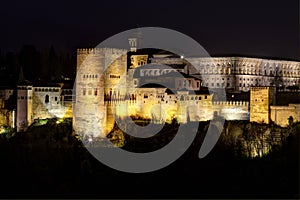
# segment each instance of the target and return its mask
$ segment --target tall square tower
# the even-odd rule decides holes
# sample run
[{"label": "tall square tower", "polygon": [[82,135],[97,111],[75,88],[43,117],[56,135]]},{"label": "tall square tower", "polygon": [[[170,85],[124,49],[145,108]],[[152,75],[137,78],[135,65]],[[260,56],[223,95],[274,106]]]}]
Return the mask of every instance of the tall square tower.
[{"label": "tall square tower", "polygon": [[270,107],[271,105],[275,105],[276,101],[276,88],[271,86],[268,86],[264,87],[251,87],[250,90],[250,122],[254,122],[270,124]]}]

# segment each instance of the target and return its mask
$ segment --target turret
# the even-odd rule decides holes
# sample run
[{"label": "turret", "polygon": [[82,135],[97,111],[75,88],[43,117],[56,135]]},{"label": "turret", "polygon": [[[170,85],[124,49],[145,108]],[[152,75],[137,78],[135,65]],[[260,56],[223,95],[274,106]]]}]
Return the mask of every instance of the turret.
[{"label": "turret", "polygon": [[28,127],[32,122],[32,84],[24,78],[22,66],[20,70],[18,85],[17,86],[17,132],[21,132],[26,131]]}]

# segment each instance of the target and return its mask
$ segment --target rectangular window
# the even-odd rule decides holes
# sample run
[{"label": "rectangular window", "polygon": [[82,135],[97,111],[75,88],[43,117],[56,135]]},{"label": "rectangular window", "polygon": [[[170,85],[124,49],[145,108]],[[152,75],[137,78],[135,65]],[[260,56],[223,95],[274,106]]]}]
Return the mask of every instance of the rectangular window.
[{"label": "rectangular window", "polygon": [[94,95],[97,96],[97,88],[95,88],[94,91]]},{"label": "rectangular window", "polygon": [[83,91],[83,95],[86,95],[86,89],[84,87]]},{"label": "rectangular window", "polygon": [[89,89],[88,94],[88,95],[92,95],[92,89]]}]

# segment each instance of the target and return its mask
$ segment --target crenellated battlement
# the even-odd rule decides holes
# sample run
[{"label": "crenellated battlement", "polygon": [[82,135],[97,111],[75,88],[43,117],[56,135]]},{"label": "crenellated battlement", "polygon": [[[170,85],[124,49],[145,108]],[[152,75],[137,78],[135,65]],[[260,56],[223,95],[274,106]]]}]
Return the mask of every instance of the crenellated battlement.
[{"label": "crenellated battlement", "polygon": [[253,86],[255,87],[251,87],[250,90],[251,91],[259,91],[264,89],[267,90],[269,88],[274,88],[275,90],[275,87],[273,86]]},{"label": "crenellated battlement", "polygon": [[214,101],[213,100],[212,105],[229,106],[249,106],[249,102],[245,101]]},{"label": "crenellated battlement", "polygon": [[123,54],[127,53],[127,50],[125,49],[109,48],[78,48],[77,51],[77,55],[84,54],[100,54],[104,53],[115,54]]}]

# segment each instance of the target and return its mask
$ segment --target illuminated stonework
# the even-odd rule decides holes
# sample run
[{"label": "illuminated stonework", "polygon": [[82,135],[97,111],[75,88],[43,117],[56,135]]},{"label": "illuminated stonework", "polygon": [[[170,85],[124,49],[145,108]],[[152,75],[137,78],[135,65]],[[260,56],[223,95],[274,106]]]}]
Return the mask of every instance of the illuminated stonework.
[{"label": "illuminated stonework", "polygon": [[80,135],[84,134],[86,135],[103,137],[110,131],[114,124],[113,117],[109,116],[109,112],[107,112],[108,107],[105,100],[109,97],[117,99],[118,98],[125,97],[125,88],[115,87],[117,85],[126,85],[126,79],[123,78],[127,70],[126,59],[126,52],[125,50],[106,48],[101,49],[99,48],[94,49],[78,49],[77,54],[77,63],[76,92],[76,96],[73,108],[73,125],[76,132]]},{"label": "illuminated stonework", "polygon": [[281,125],[279,126],[285,127],[289,125],[289,120],[288,122],[289,117],[291,117],[293,118],[293,122],[300,121],[300,104],[290,104],[287,106],[271,106],[271,112],[270,116],[272,121],[276,122],[276,124]]},{"label": "illuminated stonework", "polygon": [[[261,123],[271,123],[271,106],[275,104],[275,85],[281,90],[281,86],[292,86],[299,85],[300,75],[299,63],[295,62],[236,57],[220,58],[190,58],[188,62],[182,58],[159,55],[154,55],[148,62],[157,65],[141,66],[147,64],[148,56],[135,54],[130,57],[130,66],[127,70],[127,50],[113,49],[78,49],[76,91],[76,101],[73,120],[77,133],[104,137],[112,128],[116,118],[124,118],[132,116],[150,119],[155,123],[171,122],[175,117],[181,124],[189,121],[204,121],[211,120],[215,114],[222,116],[228,120],[248,120]],[[235,91],[247,91],[251,88],[249,101],[223,101],[213,100],[213,94],[199,92],[204,85],[210,88],[222,88]],[[170,83],[171,87],[162,87],[152,86],[151,83],[163,84]],[[200,66],[199,70],[194,69],[191,64]],[[172,75],[172,73],[181,75],[184,79]],[[173,94],[168,89],[177,91]]]},{"label": "illuminated stonework", "polygon": [[251,87],[250,94],[250,122],[254,122],[265,123],[269,124],[270,122],[270,105],[275,105],[275,92],[276,88],[274,87]]},{"label": "illuminated stonework", "polygon": [[286,89],[289,86],[300,86],[300,63],[293,61],[275,60],[254,58],[238,57],[226,57],[204,58],[192,58],[188,59],[190,63],[200,68],[196,70],[192,68],[189,68],[188,64],[184,59],[176,58],[164,58],[160,57],[156,58],[155,57],[151,59],[152,63],[170,64],[179,63],[187,64],[184,68],[185,73],[197,75],[201,73],[202,77],[203,86],[214,88],[224,88],[233,90],[248,91],[251,86],[275,86],[282,90]]},{"label": "illuminated stonework", "polygon": [[[296,103],[289,106],[276,106],[274,99],[275,95],[275,86],[279,92],[286,90],[289,86],[298,87],[300,83],[300,62],[284,61],[238,57],[200,58],[191,58],[187,61],[182,57],[175,57],[169,54],[154,55],[150,58],[145,54],[140,55],[136,53],[127,60],[127,51],[122,49],[101,48],[77,49],[77,62],[76,95],[72,102],[64,100],[62,85],[55,86],[23,85],[18,85],[17,120],[18,131],[23,131],[36,119],[59,117],[73,117],[74,128],[77,133],[103,137],[110,132],[115,122],[115,117],[121,118],[131,116],[137,116],[150,119],[155,123],[171,122],[173,118],[184,124],[188,121],[203,121],[210,120],[216,114],[228,120],[248,120],[261,123],[268,123],[272,121],[285,127],[288,123],[287,117],[293,116],[294,121],[300,120],[299,107]],[[223,88],[230,92],[250,91],[250,99],[241,101],[219,101],[215,99],[213,94],[200,92],[203,87],[216,88]],[[174,93],[170,92],[169,87],[161,87],[151,86],[151,82],[158,83],[171,83]],[[197,65],[200,69],[195,69],[191,65]],[[183,77],[176,77],[171,74],[178,74]],[[148,67],[144,64],[157,64]],[[127,61],[131,62],[127,66]],[[144,82],[145,86],[140,86]]]},{"label": "illuminated stonework", "polygon": [[148,55],[133,55],[129,58],[131,59],[131,63],[130,68],[132,68],[133,69],[143,65],[147,64],[148,60]]},{"label": "illuminated stonework", "polygon": [[5,103],[4,99],[0,99],[0,127],[3,126],[7,126],[15,128],[14,127],[14,122],[15,118],[14,120],[15,111],[11,111],[7,109],[5,109]]},{"label": "illuminated stonework", "polygon": [[72,99],[64,99],[67,95],[64,94],[64,89],[59,85],[36,85],[34,86],[30,84],[25,85],[19,84],[17,91],[17,120],[16,120],[18,132],[26,131],[28,126],[32,124],[35,120],[39,119],[54,118],[72,118]]}]

